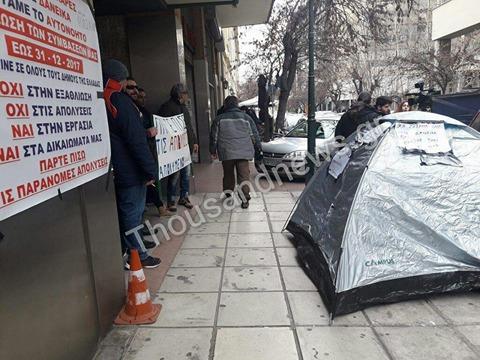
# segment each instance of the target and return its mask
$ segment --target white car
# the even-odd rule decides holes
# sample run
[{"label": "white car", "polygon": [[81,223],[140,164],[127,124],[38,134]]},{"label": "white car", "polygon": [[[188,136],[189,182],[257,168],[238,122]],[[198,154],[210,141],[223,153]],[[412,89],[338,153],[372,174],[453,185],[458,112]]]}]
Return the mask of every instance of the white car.
[{"label": "white car", "polygon": [[[307,121],[301,121],[290,131],[284,136],[275,139],[267,143],[262,142],[263,162],[256,162],[257,170],[262,171],[266,170],[269,172],[276,168],[279,174],[284,174],[287,167],[293,177],[303,177],[306,161],[308,140],[307,139]],[[320,112],[315,115],[318,126],[316,137],[316,146],[317,160],[321,161],[335,149],[335,128],[342,114],[327,112]]]}]

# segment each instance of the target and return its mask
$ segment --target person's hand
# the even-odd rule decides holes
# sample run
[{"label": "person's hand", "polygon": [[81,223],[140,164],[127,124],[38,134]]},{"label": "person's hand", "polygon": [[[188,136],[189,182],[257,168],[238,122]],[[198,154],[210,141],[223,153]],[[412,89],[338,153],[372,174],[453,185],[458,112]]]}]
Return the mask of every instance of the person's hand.
[{"label": "person's hand", "polygon": [[158,134],[158,129],[156,127],[152,127],[152,128],[147,129],[147,135],[149,138],[153,138],[157,136]]},{"label": "person's hand", "polygon": [[216,154],[211,154],[211,156],[213,160],[217,160],[218,159],[218,155],[215,153]]},{"label": "person's hand", "polygon": [[155,184],[155,180],[151,180],[147,182],[146,181],[146,186],[150,186]]},{"label": "person's hand", "polygon": [[193,153],[198,153],[199,149],[199,145],[198,144],[194,144],[193,147]]}]

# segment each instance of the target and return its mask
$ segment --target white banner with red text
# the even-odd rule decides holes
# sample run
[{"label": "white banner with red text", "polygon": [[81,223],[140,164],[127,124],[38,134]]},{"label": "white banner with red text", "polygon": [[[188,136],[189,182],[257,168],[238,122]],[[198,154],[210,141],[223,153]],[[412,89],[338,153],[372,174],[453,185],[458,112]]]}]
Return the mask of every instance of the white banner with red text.
[{"label": "white banner with red text", "polygon": [[188,141],[188,136],[183,114],[166,118],[164,117],[154,116],[154,122],[158,132],[156,139],[156,145],[159,163],[159,178],[162,179],[174,173],[191,164],[191,156]]},{"label": "white banner with red text", "polygon": [[0,2],[0,221],[94,179],[107,172],[110,159],[110,148],[108,126],[104,101],[100,95],[103,90],[102,74],[97,33],[93,16],[87,4],[80,0],[24,0]]}]

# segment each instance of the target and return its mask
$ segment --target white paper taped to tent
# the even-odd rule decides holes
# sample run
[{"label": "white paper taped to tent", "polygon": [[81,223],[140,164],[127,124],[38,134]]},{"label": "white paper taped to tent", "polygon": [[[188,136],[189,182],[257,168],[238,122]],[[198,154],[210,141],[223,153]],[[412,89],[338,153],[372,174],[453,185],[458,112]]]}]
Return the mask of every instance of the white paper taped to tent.
[{"label": "white paper taped to tent", "polygon": [[349,146],[345,147],[341,150],[336,153],[332,160],[330,164],[329,170],[329,174],[335,178],[336,180],[342,174],[348,163],[352,154],[352,151]]},{"label": "white paper taped to tent", "polygon": [[431,154],[446,153],[452,150],[447,137],[444,123],[434,122],[436,123],[428,122],[417,122],[415,123],[398,123],[395,125],[395,129],[399,142],[400,147],[409,152],[419,151],[424,153]]}]

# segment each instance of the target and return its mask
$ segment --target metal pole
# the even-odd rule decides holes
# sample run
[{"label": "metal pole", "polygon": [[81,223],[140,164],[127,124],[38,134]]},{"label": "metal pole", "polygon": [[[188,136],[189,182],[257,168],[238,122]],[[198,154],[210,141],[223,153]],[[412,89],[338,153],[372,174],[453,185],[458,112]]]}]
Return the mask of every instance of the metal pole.
[{"label": "metal pole", "polygon": [[314,19],[314,0],[309,0],[308,6],[309,14],[309,33],[308,37],[309,59],[308,93],[308,119],[307,123],[308,129],[308,154],[307,159],[308,173],[306,179],[307,184],[313,176],[315,171],[315,166],[312,160],[316,158],[316,136],[317,126],[315,118],[315,78],[314,49],[315,43],[314,34],[315,30]]}]

